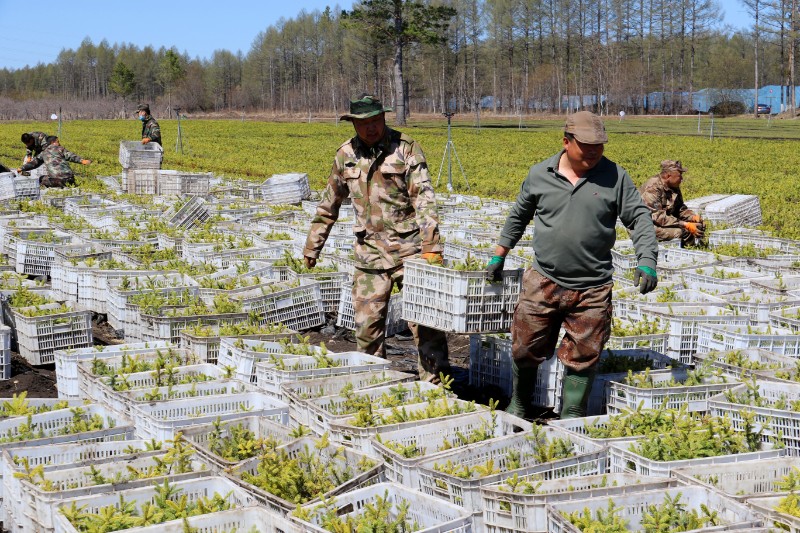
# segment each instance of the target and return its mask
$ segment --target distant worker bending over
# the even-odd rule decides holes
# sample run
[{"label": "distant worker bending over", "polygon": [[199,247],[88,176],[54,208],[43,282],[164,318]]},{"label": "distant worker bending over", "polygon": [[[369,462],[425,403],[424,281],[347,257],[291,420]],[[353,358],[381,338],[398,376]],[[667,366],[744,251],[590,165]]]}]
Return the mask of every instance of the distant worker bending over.
[{"label": "distant worker bending over", "polygon": [[657,237],[659,241],[671,240],[680,238],[682,247],[702,245],[705,230],[703,218],[688,208],[684,202],[680,188],[686,168],[682,166],[680,161],[664,160],[661,164],[661,174],[652,177],[645,182],[640,189],[643,201],[650,210]]},{"label": "distant worker bending over", "polygon": [[29,162],[17,169],[17,173],[34,169],[44,164],[48,174],[40,179],[40,185],[47,187],[63,188],[68,185],[73,186],[75,182],[73,171],[70,167],[69,162],[80,163],[87,166],[91,161],[83,158],[67,150],[61,146],[56,136],[48,136],[46,140],[46,145],[43,151]]},{"label": "distant worker bending over", "polygon": [[160,127],[158,123],[150,114],[150,109],[148,104],[140,104],[138,107],[138,119],[143,123],[141,144],[147,144],[152,142],[162,146]]},{"label": "distant worker bending over", "polygon": [[43,151],[46,144],[46,139],[48,135],[46,133],[38,131],[32,131],[34,132],[22,133],[21,140],[27,149],[23,163],[27,163],[31,161]]}]

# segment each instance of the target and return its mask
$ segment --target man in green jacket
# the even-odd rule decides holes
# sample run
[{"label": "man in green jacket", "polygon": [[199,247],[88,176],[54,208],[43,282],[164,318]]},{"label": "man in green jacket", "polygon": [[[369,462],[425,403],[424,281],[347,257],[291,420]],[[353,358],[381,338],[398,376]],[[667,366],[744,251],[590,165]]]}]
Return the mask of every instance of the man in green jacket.
[{"label": "man in green jacket", "polygon": [[[657,242],[650,214],[630,177],[623,168],[603,156],[604,146],[608,139],[601,118],[585,110],[567,118],[560,152],[531,168],[514,205],[511,209],[492,258],[487,267],[487,276],[493,280],[500,280],[505,257],[520,239],[531,220],[535,219],[533,246],[534,264],[524,272],[520,297],[512,322],[513,393],[507,412],[522,417],[530,417],[530,401],[535,387],[537,367],[555,353],[565,366],[560,417],[567,418],[585,416],[587,403],[600,354],[610,335],[612,312],[611,294],[613,269],[610,251],[616,239],[615,225],[618,216],[631,232],[639,264],[633,279],[643,294],[656,288]],[[556,352],[557,339],[562,325],[566,333]]]},{"label": "man in green jacket", "polygon": [[162,141],[159,123],[150,115],[150,109],[148,104],[140,104],[138,107],[138,119],[143,123],[142,130],[142,138],[141,143],[146,144],[152,142],[162,146]]},{"label": "man in green jacket", "polygon": [[28,163],[42,152],[46,146],[46,142],[47,134],[39,131],[33,131],[31,132],[23,133],[21,136],[21,140],[26,147],[26,154],[23,163]]}]

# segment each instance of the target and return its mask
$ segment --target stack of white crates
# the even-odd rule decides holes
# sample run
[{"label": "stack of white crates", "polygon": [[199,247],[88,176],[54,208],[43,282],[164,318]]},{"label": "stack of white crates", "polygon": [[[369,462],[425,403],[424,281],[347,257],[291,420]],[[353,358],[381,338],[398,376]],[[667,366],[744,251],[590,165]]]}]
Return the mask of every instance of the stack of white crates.
[{"label": "stack of white crates", "polygon": [[122,141],[120,144],[119,161],[123,168],[121,182],[123,191],[133,194],[144,194],[153,195],[157,193],[158,170],[161,166],[163,155],[163,148],[156,143],[142,144],[138,141]]},{"label": "stack of white crates", "polygon": [[758,226],[762,224],[762,216],[759,198],[753,195],[737,194],[728,195],[724,194],[716,194],[686,201],[687,207],[699,213],[706,219],[714,223],[732,226]]},{"label": "stack of white crates", "polygon": [[260,193],[264,200],[271,204],[297,204],[310,196],[310,188],[307,173],[289,173],[287,174],[277,174],[266,180],[261,186]]}]

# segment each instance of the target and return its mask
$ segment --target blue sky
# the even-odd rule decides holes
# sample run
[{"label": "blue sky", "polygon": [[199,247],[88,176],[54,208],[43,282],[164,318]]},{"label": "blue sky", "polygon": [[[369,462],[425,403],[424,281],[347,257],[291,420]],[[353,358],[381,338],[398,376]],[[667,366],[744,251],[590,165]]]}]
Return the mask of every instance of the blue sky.
[{"label": "blue sky", "polygon": [[[225,2],[205,0],[166,0],[162,2],[121,2],[113,0],[70,0],[66,2],[52,2],[43,7],[44,13],[39,15],[37,7],[20,0],[0,0],[0,19],[2,26],[0,33],[0,68],[22,68],[27,65],[53,62],[63,48],[77,49],[84,38],[89,37],[96,45],[105,39],[110,43],[132,43],[140,47],[151,45],[155,48],[175,46],[180,53],[188,53],[190,57],[210,58],[214,51],[219,49],[247,53],[255,36],[280,19],[295,17],[303,8],[307,11],[322,10],[328,5],[350,8],[353,0],[301,0],[293,1],[257,0],[249,2]],[[726,22],[737,28],[747,25],[747,18],[739,0],[720,0]],[[126,12],[120,13],[123,5]]]}]

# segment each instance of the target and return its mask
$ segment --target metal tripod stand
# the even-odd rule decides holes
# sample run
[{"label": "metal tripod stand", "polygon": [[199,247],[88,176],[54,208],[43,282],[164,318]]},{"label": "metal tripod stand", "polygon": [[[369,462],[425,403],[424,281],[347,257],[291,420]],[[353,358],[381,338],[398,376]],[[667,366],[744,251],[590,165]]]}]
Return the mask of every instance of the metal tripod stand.
[{"label": "metal tripod stand", "polygon": [[449,192],[453,192],[452,169],[452,158],[454,154],[463,178],[466,184],[468,192],[470,190],[470,186],[454,145],[451,132],[451,118],[456,113],[448,112],[442,113],[447,119],[448,124],[447,133],[448,138],[437,178],[436,185],[438,187],[445,160],[447,160],[448,168],[448,179],[447,188]]}]

